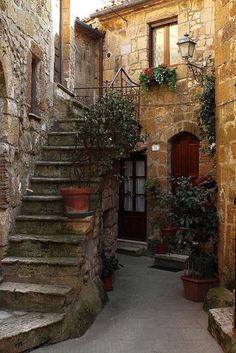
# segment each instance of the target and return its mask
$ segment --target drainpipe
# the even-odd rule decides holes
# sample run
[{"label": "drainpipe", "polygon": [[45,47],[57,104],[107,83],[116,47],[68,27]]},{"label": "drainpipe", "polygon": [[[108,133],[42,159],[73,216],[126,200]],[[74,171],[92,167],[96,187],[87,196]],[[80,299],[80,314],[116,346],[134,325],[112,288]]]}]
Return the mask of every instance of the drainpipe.
[{"label": "drainpipe", "polygon": [[[234,262],[235,260],[235,285],[234,292],[235,296],[234,301],[234,320],[233,325],[235,332],[236,330],[236,230],[235,233],[235,257]],[[236,196],[234,200],[234,204],[236,207]]]},{"label": "drainpipe", "polygon": [[99,39],[99,96],[103,96],[103,48],[104,44],[105,32],[102,32],[102,33]]}]

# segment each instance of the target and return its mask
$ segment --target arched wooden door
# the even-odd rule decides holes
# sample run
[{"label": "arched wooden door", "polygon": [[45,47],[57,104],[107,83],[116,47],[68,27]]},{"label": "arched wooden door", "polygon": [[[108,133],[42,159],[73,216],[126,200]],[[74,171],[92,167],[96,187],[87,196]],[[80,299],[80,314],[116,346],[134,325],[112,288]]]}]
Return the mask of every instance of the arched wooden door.
[{"label": "arched wooden door", "polygon": [[177,178],[182,176],[187,177],[192,177],[196,178],[199,174],[199,140],[196,136],[192,134],[187,132],[183,132],[175,136],[171,141],[171,173],[172,177]]}]

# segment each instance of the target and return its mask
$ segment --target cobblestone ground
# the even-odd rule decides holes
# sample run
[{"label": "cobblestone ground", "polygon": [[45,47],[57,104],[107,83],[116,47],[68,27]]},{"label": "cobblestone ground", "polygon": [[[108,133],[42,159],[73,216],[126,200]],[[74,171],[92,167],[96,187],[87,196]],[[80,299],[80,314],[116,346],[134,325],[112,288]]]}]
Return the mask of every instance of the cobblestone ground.
[{"label": "cobblestone ground", "polygon": [[116,280],[114,286],[114,291],[109,294],[109,302],[94,324],[83,337],[67,341],[51,346],[46,346],[32,351],[36,353],[222,353],[222,350],[207,331],[207,316],[202,310],[202,304],[188,301],[184,299],[182,285],[179,277],[181,272],[175,273],[149,268],[153,263],[153,259],[144,257],[132,257],[120,255],[120,262],[125,266],[116,273]]}]

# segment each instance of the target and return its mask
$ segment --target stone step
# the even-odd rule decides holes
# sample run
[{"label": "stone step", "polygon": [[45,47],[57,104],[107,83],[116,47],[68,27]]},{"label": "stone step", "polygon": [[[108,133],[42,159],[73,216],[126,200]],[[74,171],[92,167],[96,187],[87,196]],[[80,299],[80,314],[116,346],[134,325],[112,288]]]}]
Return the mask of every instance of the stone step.
[{"label": "stone step", "polygon": [[62,215],[64,212],[64,206],[62,196],[58,195],[32,195],[34,194],[30,195],[24,196],[22,200],[23,200],[21,208],[21,212],[24,214],[30,215],[37,214],[37,215],[44,214],[49,214]]},{"label": "stone step", "polygon": [[209,310],[208,321],[208,330],[211,334],[216,340],[221,347],[224,352],[231,353],[236,353],[236,333],[234,327],[234,309],[230,307],[226,307],[224,308],[217,308]]},{"label": "stone step", "polygon": [[76,173],[74,164],[70,161],[63,162],[61,161],[37,161],[35,165],[35,171],[34,175],[38,177],[44,177],[65,178],[74,178],[76,177]]},{"label": "stone step", "polygon": [[[76,178],[76,177],[78,173],[78,169],[83,167],[85,171],[82,175],[86,175],[86,171],[85,168],[90,168],[87,162],[78,162],[77,164],[72,162],[73,161],[39,161],[35,163],[35,173],[34,175],[38,177],[69,178]],[[99,162],[93,161],[92,166],[97,168],[97,169],[93,170],[95,171],[97,175],[102,173],[102,165],[104,165],[104,162]],[[88,173],[92,171],[88,169]],[[98,168],[101,170],[98,172]]]},{"label": "stone step", "polygon": [[123,239],[118,239],[117,246],[117,252],[134,256],[141,256],[146,254],[147,252],[147,243],[145,242],[135,241]]},{"label": "stone step", "polygon": [[168,254],[155,254],[155,265],[159,265],[167,267],[170,267],[182,270],[186,268],[186,264],[188,257],[187,255],[174,254],[170,253]]},{"label": "stone step", "polygon": [[84,118],[81,116],[80,118],[76,118],[60,119],[54,118],[52,122],[51,123],[51,131],[54,132],[67,132],[74,131],[78,130],[83,123],[84,122]]},{"label": "stone step", "polygon": [[82,259],[73,258],[53,257],[49,258],[35,257],[5,257],[1,262],[3,270],[3,277],[5,281],[10,282],[20,282],[44,284],[61,285],[67,285],[72,287],[76,287],[80,284],[81,278],[81,272],[80,268],[81,268]]},{"label": "stone step", "polygon": [[68,217],[51,215],[43,215],[37,216],[25,215],[21,215],[16,217],[16,232],[20,234],[56,234],[61,235],[65,234],[86,235],[91,231],[93,227],[94,217],[92,216],[80,219],[69,219]]},{"label": "stone step", "polygon": [[71,131],[68,131],[64,132],[49,132],[47,138],[48,136],[48,145],[51,146],[74,146],[78,144],[77,132]]},{"label": "stone step", "polygon": [[77,257],[81,256],[85,238],[84,236],[72,235],[45,235],[17,234],[9,237],[9,245],[8,254],[9,256],[36,257],[40,256],[43,257]]},{"label": "stone step", "polygon": [[[21,209],[21,212],[26,215],[46,215],[51,214],[61,216],[63,216],[65,211],[64,206],[63,199],[61,195],[37,195],[31,194],[23,197],[23,201]],[[90,197],[89,207],[90,211],[94,211],[96,207],[99,197],[98,193],[92,193]]]},{"label": "stone step", "polygon": [[73,291],[71,287],[51,285],[28,283],[8,282],[4,282],[0,284],[0,307],[5,309],[30,311],[43,312],[63,312],[66,308],[73,300]]},{"label": "stone step", "polygon": [[33,313],[27,313],[23,315],[16,313],[8,318],[1,321],[0,336],[0,353],[19,353],[33,348],[43,344],[56,342],[67,338],[68,336],[65,331],[64,322],[65,315],[57,313]]},{"label": "stone step", "polygon": [[[32,195],[36,194],[37,195],[42,194],[40,195],[46,194],[55,195],[60,193],[59,191],[61,187],[64,187],[75,186],[79,183],[77,178],[70,179],[72,178],[61,178],[39,177],[31,177],[30,181],[31,183],[31,188],[33,192],[28,195]],[[99,178],[92,178],[89,182],[89,184],[95,192],[97,191],[100,186],[102,182],[102,178],[97,177]],[[85,186],[88,182],[85,178],[84,182]]]},{"label": "stone step", "polygon": [[41,153],[42,160],[49,161],[60,161],[64,162],[65,161],[69,161],[69,162],[73,161],[73,158],[77,158],[81,152],[82,151],[84,150],[84,146],[43,146],[42,149],[42,155]]}]

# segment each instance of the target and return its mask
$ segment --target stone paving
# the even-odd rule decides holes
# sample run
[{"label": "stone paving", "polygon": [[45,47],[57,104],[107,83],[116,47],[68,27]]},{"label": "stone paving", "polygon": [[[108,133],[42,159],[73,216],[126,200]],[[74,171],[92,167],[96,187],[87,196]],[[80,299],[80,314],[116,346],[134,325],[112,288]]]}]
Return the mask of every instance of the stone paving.
[{"label": "stone paving", "polygon": [[182,285],[179,277],[182,272],[174,273],[150,268],[154,260],[146,257],[132,257],[120,255],[120,261],[125,267],[117,272],[114,287],[114,291],[109,294],[109,302],[94,324],[83,337],[66,341],[55,345],[42,347],[31,352],[38,353],[161,353],[223,353],[222,349],[211,336],[207,330],[207,315],[203,312],[201,303],[194,303],[184,299]]}]

